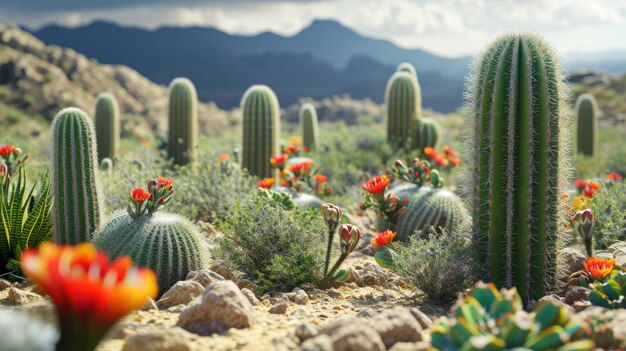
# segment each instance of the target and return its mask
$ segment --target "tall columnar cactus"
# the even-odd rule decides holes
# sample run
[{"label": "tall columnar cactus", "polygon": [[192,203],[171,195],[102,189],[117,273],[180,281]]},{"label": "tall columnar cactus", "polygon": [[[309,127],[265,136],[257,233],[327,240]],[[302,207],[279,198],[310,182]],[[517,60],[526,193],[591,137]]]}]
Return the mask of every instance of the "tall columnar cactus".
[{"label": "tall columnar cactus", "polygon": [[277,177],[276,173],[269,162],[270,157],[279,153],[280,116],[280,112],[278,100],[272,89],[264,85],[254,85],[249,88],[242,97],[241,106],[243,117],[242,156],[242,166],[248,170],[250,174],[263,178],[270,177]]},{"label": "tall columnar cactus", "polygon": [[426,147],[431,147],[436,148],[441,128],[435,120],[428,118],[422,118],[419,125],[417,129],[417,135],[415,136],[417,144],[418,149],[422,150]]},{"label": "tall columnar cactus", "polygon": [[401,71],[410,73],[412,75],[415,77],[417,77],[416,69],[415,68],[412,64],[407,62],[402,62],[404,63],[399,64],[396,70],[396,72],[401,72]]},{"label": "tall columnar cactus", "polygon": [[303,146],[307,147],[308,149],[313,151],[319,149],[319,141],[318,120],[316,111],[313,105],[309,103],[306,103],[301,106],[299,113],[300,122],[302,130],[302,134]]},{"label": "tall columnar cactus", "polygon": [[414,135],[419,127],[421,115],[421,94],[419,84],[416,77],[409,73],[404,71],[400,71],[393,74],[387,85],[385,99],[387,118],[387,138],[389,142],[396,146],[405,147],[409,146],[408,142],[411,140],[411,147],[415,148],[417,145]]},{"label": "tall columnar cactus", "polygon": [[598,144],[597,135],[598,131],[597,106],[594,96],[590,94],[581,94],[576,101],[576,122],[577,126],[576,130],[577,140],[577,149],[578,153],[590,156],[593,156]]},{"label": "tall columnar cactus", "polygon": [[196,90],[192,82],[186,78],[176,78],[170,83],[169,90],[169,113],[168,154],[173,160],[175,165],[186,165],[191,163],[196,159],[197,151],[198,128],[197,113],[197,95]]},{"label": "tall columnar cactus", "polygon": [[52,162],[53,166],[52,189],[54,200],[53,210],[54,228],[54,241],[60,244],[74,244],[91,240],[101,221],[104,216],[104,209],[102,193],[99,183],[96,139],[94,127],[88,115],[78,108],[67,108],[60,111],[53,120],[51,128],[52,132]]},{"label": "tall columnar cactus", "polygon": [[95,118],[95,124],[98,149],[98,160],[101,161],[105,158],[114,159],[117,153],[119,147],[120,131],[120,121],[118,104],[116,98],[110,93],[105,92],[99,94],[96,99]]},{"label": "tall columnar cactus", "polygon": [[558,182],[567,180],[566,154],[567,136],[564,132],[566,119],[564,97],[566,87],[561,84],[562,78],[559,63],[552,49],[540,37],[530,34],[509,34],[496,39],[482,54],[477,61],[472,77],[470,90],[473,125],[473,131],[469,147],[472,154],[473,235],[479,266],[487,269],[482,273],[499,287],[516,287],[525,301],[542,297],[554,280],[556,260],[556,246],[562,189]]}]

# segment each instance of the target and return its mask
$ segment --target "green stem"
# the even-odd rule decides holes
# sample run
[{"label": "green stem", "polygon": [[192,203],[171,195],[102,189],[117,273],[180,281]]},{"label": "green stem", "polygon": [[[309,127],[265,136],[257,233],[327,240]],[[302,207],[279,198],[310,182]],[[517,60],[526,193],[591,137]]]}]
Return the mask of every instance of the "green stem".
[{"label": "green stem", "polygon": [[589,257],[593,256],[593,241],[592,237],[588,238],[589,239],[584,240],[584,243],[587,255]]},{"label": "green stem", "polygon": [[62,324],[60,338],[56,346],[56,351],[90,351],[95,350],[98,345],[105,335],[107,331],[93,326],[90,326],[73,319],[66,319]]},{"label": "green stem", "polygon": [[349,254],[350,253],[343,253],[337,261],[333,266],[332,268],[324,277],[320,282],[321,285],[324,285],[328,283],[333,277],[335,273]]},{"label": "green stem", "polygon": [[330,261],[331,256],[332,244],[333,241],[336,228],[329,228],[329,232],[328,239],[326,255],[324,270],[324,274],[325,276],[328,272],[328,268]]}]

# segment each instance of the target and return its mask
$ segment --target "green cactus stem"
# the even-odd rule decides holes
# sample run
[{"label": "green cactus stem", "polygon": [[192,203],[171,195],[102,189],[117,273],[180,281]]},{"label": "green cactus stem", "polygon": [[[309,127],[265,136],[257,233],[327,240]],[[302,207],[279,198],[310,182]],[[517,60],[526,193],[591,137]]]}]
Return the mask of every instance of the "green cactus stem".
[{"label": "green cactus stem", "polygon": [[197,157],[198,130],[197,103],[197,95],[196,90],[192,82],[188,78],[175,78],[170,84],[169,89],[169,120],[168,143],[168,156],[173,159],[175,165],[187,165],[193,163]]},{"label": "green cactus stem", "polygon": [[314,106],[310,103],[306,103],[301,106],[299,113],[300,124],[302,129],[302,136],[303,146],[308,148],[311,152],[319,149],[319,139],[318,120],[317,113]]},{"label": "green cactus stem", "polygon": [[103,92],[98,95],[96,99],[95,118],[95,125],[98,150],[98,159],[100,162],[105,158],[114,159],[118,152],[120,139],[120,120],[118,103],[116,99],[111,93]]},{"label": "green cactus stem", "polygon": [[419,84],[416,77],[405,71],[400,71],[393,74],[388,83],[386,89],[385,100],[387,124],[387,136],[388,142],[397,147],[417,147],[417,141],[414,136],[419,127],[421,115],[421,93]]},{"label": "green cactus stem", "polygon": [[577,141],[577,150],[579,154],[583,154],[589,156],[593,156],[597,148],[598,140],[597,134],[598,134],[597,104],[593,95],[589,94],[582,94],[577,98],[575,111],[577,127],[576,131]]}]

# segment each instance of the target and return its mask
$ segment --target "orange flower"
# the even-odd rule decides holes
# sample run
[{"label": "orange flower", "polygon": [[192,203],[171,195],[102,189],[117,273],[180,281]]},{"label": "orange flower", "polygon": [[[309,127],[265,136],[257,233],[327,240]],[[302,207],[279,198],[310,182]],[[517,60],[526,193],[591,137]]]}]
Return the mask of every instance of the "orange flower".
[{"label": "orange flower", "polygon": [[5,157],[5,158],[10,156],[13,152],[15,148],[11,145],[0,146],[0,156]]},{"label": "orange flower", "polygon": [[158,184],[158,187],[159,189],[164,187],[167,189],[171,188],[173,184],[172,180],[169,179],[164,177],[157,177],[156,180]]},{"label": "orange flower", "polygon": [[318,183],[326,183],[328,180],[328,178],[324,175],[319,174],[314,176],[314,181],[316,181]]},{"label": "orange flower", "polygon": [[220,155],[219,158],[220,161],[225,161],[229,160],[230,156],[229,154],[225,153],[224,153]]},{"label": "orange flower", "polygon": [[307,161],[303,162],[296,164],[290,166],[290,169],[293,173],[297,174],[304,171],[308,170],[313,164],[313,162],[311,161]]},{"label": "orange flower", "polygon": [[451,155],[447,157],[449,161],[452,166],[457,166],[459,165],[461,161],[460,158]]},{"label": "orange flower", "polygon": [[591,256],[587,260],[582,263],[586,271],[590,273],[595,279],[602,279],[609,275],[616,263],[615,259],[608,260]]},{"label": "orange flower", "polygon": [[263,188],[267,189],[271,188],[274,184],[275,183],[275,179],[273,178],[265,178],[257,183],[257,186]]},{"label": "orange flower", "polygon": [[106,254],[98,251],[90,244],[84,243],[73,246],[58,246],[50,242],[44,242],[36,249],[27,249],[20,258],[23,271],[48,294],[55,305],[61,329],[61,337],[56,350],[93,350],[114,323],[129,312],[137,309],[144,305],[147,299],[156,297],[158,289],[155,273],[149,269],[133,267],[131,258],[124,256],[110,263]]},{"label": "orange flower", "polygon": [[444,156],[440,155],[435,155],[435,156],[433,160],[438,166],[446,167],[449,163],[449,161],[445,158],[445,154]]},{"label": "orange flower", "polygon": [[436,157],[437,155],[437,151],[432,147],[425,147],[423,151],[426,156],[432,159]]},{"label": "orange flower", "polygon": [[587,197],[593,197],[595,194],[595,190],[592,188],[585,188],[583,191],[583,195]]},{"label": "orange flower", "polygon": [[378,176],[368,181],[362,185],[362,188],[371,194],[375,196],[383,194],[391,179],[385,175],[381,175],[383,176]]},{"label": "orange flower", "polygon": [[291,154],[298,151],[298,146],[296,145],[289,145],[284,147],[284,152],[288,154]]},{"label": "orange flower", "polygon": [[383,248],[389,245],[394,239],[397,233],[389,230],[387,230],[377,234],[370,242],[371,244],[376,246],[380,248]]},{"label": "orange flower", "polygon": [[281,179],[279,183],[281,185],[279,186],[287,187],[289,186],[289,182],[287,180]]},{"label": "orange flower", "polygon": [[590,181],[589,180],[588,185],[591,189],[597,190],[602,189],[602,185],[598,183],[592,182],[594,181]]},{"label": "orange flower", "polygon": [[150,195],[146,189],[142,188],[135,188],[135,189],[131,191],[131,196],[132,200],[138,203],[142,203],[147,200],[150,196]]},{"label": "orange flower", "polygon": [[608,180],[618,180],[622,179],[622,175],[616,172],[611,172],[613,173],[606,174],[605,177]]},{"label": "orange flower", "polygon": [[289,156],[288,154],[281,154],[283,155],[272,156],[269,161],[272,166],[278,168],[282,168],[286,162],[288,160]]}]

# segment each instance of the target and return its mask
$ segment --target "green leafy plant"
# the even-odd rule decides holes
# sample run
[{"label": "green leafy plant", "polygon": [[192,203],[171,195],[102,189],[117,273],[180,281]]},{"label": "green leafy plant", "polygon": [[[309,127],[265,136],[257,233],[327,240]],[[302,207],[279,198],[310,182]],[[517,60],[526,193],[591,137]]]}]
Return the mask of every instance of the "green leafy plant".
[{"label": "green leafy plant", "polygon": [[622,180],[615,180],[606,183],[606,189],[596,192],[591,207],[595,216],[595,225],[594,232],[595,246],[600,249],[604,249],[618,241],[622,240],[626,240],[626,183]]},{"label": "green leafy plant", "polygon": [[625,267],[615,266],[607,278],[604,282],[597,282],[593,284],[592,289],[588,297],[589,301],[594,305],[610,309],[626,308],[626,271]]},{"label": "green leafy plant", "polygon": [[441,317],[432,328],[432,346],[438,350],[466,350],[470,351],[487,350],[525,350],[590,351],[595,349],[589,326],[585,322],[570,320],[565,307],[548,302],[540,303],[531,314],[524,311],[521,298],[516,289],[498,291],[494,284],[477,283],[468,295],[460,298],[453,308],[450,317]]}]

